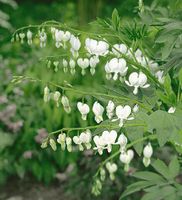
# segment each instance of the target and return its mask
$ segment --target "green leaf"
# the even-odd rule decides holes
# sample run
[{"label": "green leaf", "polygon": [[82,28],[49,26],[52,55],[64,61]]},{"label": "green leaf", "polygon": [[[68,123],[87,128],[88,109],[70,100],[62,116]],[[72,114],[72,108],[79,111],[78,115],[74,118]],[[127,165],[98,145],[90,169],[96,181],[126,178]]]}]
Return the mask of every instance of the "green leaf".
[{"label": "green leaf", "polygon": [[156,159],[156,161],[152,163],[152,165],[156,171],[162,175],[162,176],[168,180],[171,178],[170,173],[168,168],[164,162],[158,159],[157,161]]},{"label": "green leaf", "polygon": [[134,183],[130,185],[129,185],[122,195],[119,200],[120,200],[129,195],[136,192],[141,190],[145,188],[154,184],[154,183],[146,181],[139,181]]},{"label": "green leaf", "polygon": [[[134,141],[143,137],[144,132],[147,130],[147,122],[146,122],[149,117],[148,116],[148,115],[142,112],[138,112],[136,115],[134,120],[130,121],[129,120],[126,124],[126,127],[127,137],[128,137],[130,141]],[[139,142],[141,143],[138,143],[133,146],[135,150],[138,154],[139,155],[141,155],[143,148],[143,142]],[[140,124],[142,125],[142,124],[145,126],[135,126],[127,127],[127,125],[131,125],[129,124]]]},{"label": "green leaf", "polygon": [[114,29],[117,30],[119,26],[120,22],[120,19],[117,9],[114,9],[112,15],[112,24]]},{"label": "green leaf", "polygon": [[135,176],[133,177],[137,178],[145,180],[150,181],[164,182],[165,181],[162,176],[158,175],[157,173],[145,171],[140,171],[142,172],[136,172],[131,176]]},{"label": "green leaf", "polygon": [[180,165],[178,160],[176,156],[172,159],[172,160],[169,165],[169,170],[173,178],[174,178],[179,174],[180,170]]},{"label": "green leaf", "polygon": [[149,126],[149,132],[153,132],[153,130],[156,130],[157,138],[160,146],[162,146],[168,141],[170,141],[170,139],[172,136],[172,134],[177,134],[178,130],[179,131],[177,127],[176,127],[174,123],[174,119],[173,115],[170,114],[164,111],[158,110],[150,115]]}]

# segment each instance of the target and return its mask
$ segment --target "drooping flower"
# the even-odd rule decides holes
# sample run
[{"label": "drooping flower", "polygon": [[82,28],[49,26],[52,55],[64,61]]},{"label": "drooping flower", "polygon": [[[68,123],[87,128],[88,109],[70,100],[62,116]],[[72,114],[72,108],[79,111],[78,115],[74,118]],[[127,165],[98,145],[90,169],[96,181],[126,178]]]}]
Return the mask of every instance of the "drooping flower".
[{"label": "drooping flower", "polygon": [[109,154],[112,150],[112,145],[116,143],[115,142],[117,137],[117,132],[115,130],[111,130],[109,133],[109,131],[105,131],[103,132],[101,138],[102,136],[105,145],[108,152]]},{"label": "drooping flower", "polygon": [[60,145],[61,143],[61,149],[64,150],[65,150],[66,144],[66,134],[64,133],[62,133],[58,135],[58,137],[57,141]]},{"label": "drooping flower", "polygon": [[134,157],[134,153],[133,150],[129,149],[131,150],[127,150],[127,152],[123,153],[120,154],[120,161],[125,164],[129,164],[133,158]]},{"label": "drooping flower", "polygon": [[63,106],[65,111],[68,113],[72,112],[71,111],[71,107],[70,106],[68,96],[67,98],[64,94],[61,99],[61,102]]},{"label": "drooping flower", "polygon": [[71,137],[66,137],[66,144],[68,152],[72,152],[72,141]]},{"label": "drooping flower", "polygon": [[175,107],[171,107],[168,109],[168,113],[173,113],[177,110],[176,109]]},{"label": "drooping flower", "polygon": [[112,51],[114,55],[117,55],[115,56],[119,57],[123,54],[126,54],[127,52],[127,46],[124,44],[117,44],[113,45]]},{"label": "drooping flower", "polygon": [[50,91],[48,87],[46,86],[44,89],[44,102],[48,102],[50,99]]},{"label": "drooping flower", "polygon": [[135,96],[138,92],[138,88],[147,88],[151,85],[145,83],[147,83],[147,77],[144,73],[140,72],[139,73],[135,72],[134,72],[132,73],[131,73],[129,77],[129,81],[125,81],[126,84],[131,87],[134,87],[133,94],[135,94]]},{"label": "drooping flower", "polygon": [[77,107],[82,116],[82,119],[85,120],[87,119],[87,114],[89,113],[90,109],[88,105],[81,102],[78,102],[77,105]]},{"label": "drooping flower", "polygon": [[78,53],[79,50],[81,46],[81,43],[78,37],[76,37],[73,35],[72,34],[70,40],[71,48],[71,52],[74,58],[77,58],[79,54]]},{"label": "drooping flower", "polygon": [[61,46],[63,46],[65,49],[66,47],[65,41],[66,42],[70,39],[71,35],[72,34],[68,31],[65,32],[61,30],[56,29],[55,32],[56,47],[59,48]]},{"label": "drooping flower", "polygon": [[114,174],[117,170],[118,168],[116,164],[115,163],[107,162],[106,165],[106,169],[108,170],[110,177],[111,180],[114,180],[115,179],[115,175]]},{"label": "drooping flower", "polygon": [[123,76],[125,76],[127,72],[128,68],[126,65],[126,61],[122,58],[115,58],[111,59],[108,63],[106,63],[105,69],[107,74],[109,71],[109,73],[113,73],[114,74],[113,76],[113,80],[117,80],[118,79],[118,75]]},{"label": "drooping flower", "polygon": [[74,75],[75,73],[75,67],[76,63],[75,62],[73,59],[70,59],[69,63],[70,69],[71,74]]},{"label": "drooping flower", "polygon": [[143,162],[146,168],[147,167],[149,166],[151,161],[150,160],[151,157],[153,153],[153,149],[150,142],[144,147],[143,151],[144,159],[143,157]]},{"label": "drooping flower", "polygon": [[92,135],[90,130],[88,128],[86,131],[81,133],[80,136],[80,141],[85,145],[87,149],[90,149],[91,147],[91,143]]},{"label": "drooping flower", "polygon": [[66,74],[68,70],[68,64],[67,60],[63,59],[63,70]]},{"label": "drooping flower", "polygon": [[91,147],[91,140],[92,138],[91,131],[87,129],[86,131],[81,133],[79,136],[74,136],[73,138],[73,142],[78,145],[79,145],[79,150],[82,151],[84,150],[84,146],[88,149],[92,148]]},{"label": "drooping flower", "polygon": [[81,70],[82,75],[85,75],[85,70],[88,66],[89,68],[89,59],[87,58],[79,58],[77,61],[78,66],[81,67],[82,71]]},{"label": "drooping flower", "polygon": [[23,33],[19,33],[20,41],[22,44],[24,43],[25,33],[21,32]]},{"label": "drooping flower", "polygon": [[31,31],[29,29],[27,32],[27,42],[30,46],[32,43],[32,35],[33,35]]},{"label": "drooping flower", "polygon": [[59,100],[61,95],[59,91],[55,91],[53,95],[53,98],[56,103],[57,107],[59,107]]},{"label": "drooping flower", "polygon": [[95,74],[95,70],[96,66],[99,62],[99,57],[97,56],[92,56],[89,61],[90,65],[90,71],[91,75],[94,75]]},{"label": "drooping flower", "polygon": [[125,164],[124,169],[126,172],[129,170],[129,165],[134,156],[134,154],[133,150],[129,149],[129,150],[126,151],[128,152],[122,152],[120,155],[120,161]]},{"label": "drooping flower", "polygon": [[98,41],[93,39],[87,38],[85,41],[85,47],[87,50],[91,55],[102,56],[106,55],[109,51],[108,52],[109,45],[104,41]]},{"label": "drooping flower", "polygon": [[96,147],[93,148],[95,151],[96,149],[101,156],[103,154],[104,146],[105,148],[105,143],[102,136],[98,136],[96,135],[93,139],[95,143]]},{"label": "drooping flower", "polygon": [[128,141],[126,136],[122,133],[119,137],[117,143],[118,144],[120,145],[120,152],[123,153],[124,152]]},{"label": "drooping flower", "polygon": [[40,47],[42,48],[46,46],[47,36],[47,35],[44,30],[43,28],[39,33],[40,43]]},{"label": "drooping flower", "polygon": [[136,104],[135,105],[133,108],[133,112],[136,113],[139,111],[139,106],[140,105]]},{"label": "drooping flower", "polygon": [[114,102],[110,100],[108,103],[107,107],[106,105],[106,110],[108,118],[111,119],[113,117],[114,113],[115,106]]},{"label": "drooping flower", "polygon": [[160,70],[156,72],[155,75],[155,76],[162,85],[164,82],[164,72]]},{"label": "drooping flower", "polygon": [[92,111],[94,112],[95,116],[95,120],[97,123],[101,123],[99,122],[103,121],[103,116],[102,116],[104,111],[104,107],[99,103],[96,101],[93,106]]},{"label": "drooping flower", "polygon": [[125,120],[130,120],[134,118],[130,117],[129,117],[131,113],[131,107],[128,105],[124,106],[124,107],[120,105],[116,107],[116,117],[117,115],[119,122],[120,120],[119,125],[121,127],[122,127]]},{"label": "drooping flower", "polygon": [[57,150],[57,148],[55,140],[51,138],[49,141],[49,143],[52,149],[55,151]]}]

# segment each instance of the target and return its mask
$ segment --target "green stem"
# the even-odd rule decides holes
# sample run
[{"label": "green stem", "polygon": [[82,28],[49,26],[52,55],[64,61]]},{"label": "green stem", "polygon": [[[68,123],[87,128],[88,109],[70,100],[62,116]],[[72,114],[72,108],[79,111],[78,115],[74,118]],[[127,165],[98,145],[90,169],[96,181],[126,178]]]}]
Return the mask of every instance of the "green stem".
[{"label": "green stem", "polygon": [[[126,146],[128,150],[128,148],[130,148],[136,144],[140,143],[146,140],[155,140],[157,137],[157,135],[155,134],[151,135],[150,135],[136,140],[132,142]],[[105,160],[101,163],[100,164],[98,169],[95,175],[94,176],[95,179],[98,175],[100,171],[100,170],[106,163],[114,158],[120,154],[120,150],[118,150]]]}]

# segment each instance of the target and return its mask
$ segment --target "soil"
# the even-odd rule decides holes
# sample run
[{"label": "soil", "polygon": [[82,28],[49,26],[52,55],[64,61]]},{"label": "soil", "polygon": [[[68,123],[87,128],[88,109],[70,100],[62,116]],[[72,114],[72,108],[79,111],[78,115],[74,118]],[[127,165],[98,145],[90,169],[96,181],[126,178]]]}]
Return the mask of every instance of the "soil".
[{"label": "soil", "polygon": [[10,178],[4,186],[0,188],[0,200],[74,200],[74,199],[65,194],[64,188],[60,186],[62,185],[61,184],[57,182],[52,184],[48,186],[46,186],[41,183],[39,183],[29,178],[22,180],[17,179],[19,178],[13,177],[11,178]]}]

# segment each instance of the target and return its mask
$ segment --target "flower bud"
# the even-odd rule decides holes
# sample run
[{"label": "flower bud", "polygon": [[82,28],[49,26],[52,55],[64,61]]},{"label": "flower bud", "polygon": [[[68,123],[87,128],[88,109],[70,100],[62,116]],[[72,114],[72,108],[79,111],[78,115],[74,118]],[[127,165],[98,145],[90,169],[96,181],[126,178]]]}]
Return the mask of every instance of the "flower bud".
[{"label": "flower bud", "polygon": [[102,121],[103,121],[103,117],[102,117],[104,110],[103,106],[99,103],[97,102],[95,102],[93,106],[92,111],[94,112],[95,116],[95,120],[98,124],[99,123]]},{"label": "flower bud", "polygon": [[61,149],[64,150],[65,150],[66,134],[64,133],[60,133],[62,134],[59,134],[57,141],[60,145],[61,143]]},{"label": "flower bud", "polygon": [[54,139],[51,138],[49,142],[50,145],[53,150],[56,151],[57,149],[56,143],[55,143]]},{"label": "flower bud", "polygon": [[150,158],[144,157],[143,158],[143,163],[145,167],[148,167],[149,166],[151,162]]},{"label": "flower bud", "polygon": [[53,96],[54,100],[56,103],[57,107],[59,107],[59,99],[61,95],[59,91],[56,91]]},{"label": "flower bud", "polygon": [[30,46],[32,43],[32,33],[29,29],[27,32],[27,41]]},{"label": "flower bud", "polygon": [[70,137],[66,137],[66,143],[68,152],[72,152],[72,139]]},{"label": "flower bud", "polygon": [[48,87],[46,86],[44,89],[44,102],[48,102],[50,99],[50,91]]},{"label": "flower bud", "polygon": [[145,158],[151,158],[151,157],[153,153],[153,149],[151,145],[151,143],[149,143],[144,147],[143,152],[143,154]]},{"label": "flower bud", "polygon": [[61,102],[64,108],[64,110],[68,113],[72,112],[71,111],[71,108],[69,102],[69,100],[64,94],[61,99]]}]

